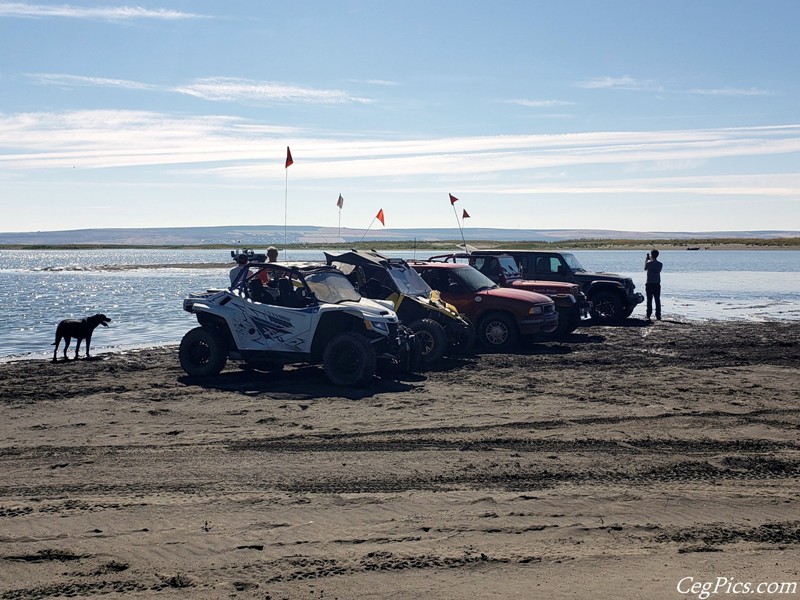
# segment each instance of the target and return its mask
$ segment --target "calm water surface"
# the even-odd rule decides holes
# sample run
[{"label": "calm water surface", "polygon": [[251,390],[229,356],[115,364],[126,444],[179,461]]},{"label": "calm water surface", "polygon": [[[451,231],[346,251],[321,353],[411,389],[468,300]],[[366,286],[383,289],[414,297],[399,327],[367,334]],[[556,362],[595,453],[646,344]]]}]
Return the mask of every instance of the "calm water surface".
[{"label": "calm water surface", "polygon": [[[0,360],[12,358],[39,358],[51,355],[56,323],[65,318],[81,318],[101,311],[113,319],[109,328],[98,328],[92,346],[101,351],[178,342],[186,331],[196,325],[195,318],[182,310],[182,300],[188,293],[227,286],[231,263],[228,250],[111,250],[19,251],[1,250],[0,263]],[[701,251],[663,251],[662,296],[665,317],[688,319],[800,320],[800,251]],[[574,251],[587,270],[614,272],[632,277],[638,290],[644,292],[643,251]],[[288,260],[322,260],[322,251],[289,251]],[[414,257],[412,252],[385,252],[390,256]],[[644,308],[639,306],[632,317],[643,316]],[[417,251],[416,258],[426,258],[430,253]]]}]

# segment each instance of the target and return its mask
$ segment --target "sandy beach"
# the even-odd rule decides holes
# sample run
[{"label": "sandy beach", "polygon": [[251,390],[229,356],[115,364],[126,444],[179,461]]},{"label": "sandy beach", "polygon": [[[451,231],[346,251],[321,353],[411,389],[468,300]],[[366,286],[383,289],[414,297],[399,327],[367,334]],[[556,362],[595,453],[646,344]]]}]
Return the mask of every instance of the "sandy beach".
[{"label": "sandy beach", "polygon": [[[355,390],[328,385],[320,367],[290,367],[280,373],[252,373],[231,365],[218,377],[200,381],[184,376],[174,347],[104,355],[95,360],[14,362],[0,367],[0,599],[75,597],[319,599],[699,598],[700,584],[726,578],[717,594],[750,585],[800,582],[800,323],[632,321],[621,327],[586,326],[562,342],[526,342],[515,354],[482,354],[446,362],[421,376],[376,378],[369,387]],[[749,594],[750,598],[799,597],[795,594]]]}]

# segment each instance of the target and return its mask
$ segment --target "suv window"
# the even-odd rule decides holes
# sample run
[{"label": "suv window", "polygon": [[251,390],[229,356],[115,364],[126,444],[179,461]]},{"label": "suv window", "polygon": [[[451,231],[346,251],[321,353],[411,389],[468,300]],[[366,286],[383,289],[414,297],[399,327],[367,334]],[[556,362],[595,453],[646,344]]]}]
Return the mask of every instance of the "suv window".
[{"label": "suv window", "polygon": [[535,272],[539,274],[558,274],[558,269],[561,265],[561,262],[557,256],[546,256],[544,257],[539,257],[535,258]]},{"label": "suv window", "polygon": [[495,257],[475,257],[473,266],[489,278],[496,282],[499,280],[500,274],[500,265]]}]

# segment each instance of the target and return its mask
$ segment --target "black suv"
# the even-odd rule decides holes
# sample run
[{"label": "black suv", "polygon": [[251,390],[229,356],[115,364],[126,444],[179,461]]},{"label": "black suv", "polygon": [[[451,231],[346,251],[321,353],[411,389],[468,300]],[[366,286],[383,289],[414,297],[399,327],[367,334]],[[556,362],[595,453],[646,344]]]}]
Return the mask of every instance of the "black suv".
[{"label": "black suv", "polygon": [[500,252],[513,256],[524,278],[577,283],[592,305],[591,314],[594,319],[601,322],[619,322],[631,315],[637,305],[643,302],[644,298],[642,294],[635,291],[635,286],[631,279],[616,274],[587,272],[572,253],[549,251],[494,249],[492,250],[475,250],[471,254],[479,254],[495,255]]}]

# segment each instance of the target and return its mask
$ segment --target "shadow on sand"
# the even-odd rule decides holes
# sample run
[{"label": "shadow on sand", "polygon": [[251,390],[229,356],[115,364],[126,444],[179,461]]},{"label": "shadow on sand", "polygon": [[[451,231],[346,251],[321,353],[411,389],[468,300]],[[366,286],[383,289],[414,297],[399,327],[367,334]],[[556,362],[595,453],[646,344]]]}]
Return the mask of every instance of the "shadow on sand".
[{"label": "shadow on sand", "polygon": [[184,385],[237,393],[248,396],[266,395],[284,400],[288,398],[307,399],[341,397],[356,400],[371,397],[377,394],[395,392],[406,392],[415,388],[413,384],[425,381],[424,374],[412,374],[394,375],[381,370],[367,385],[360,387],[349,387],[333,385],[327,380],[321,367],[307,365],[294,367],[290,366],[281,371],[267,371],[236,369],[229,369],[219,375],[211,377],[195,377],[185,376],[179,377],[178,381]]}]

